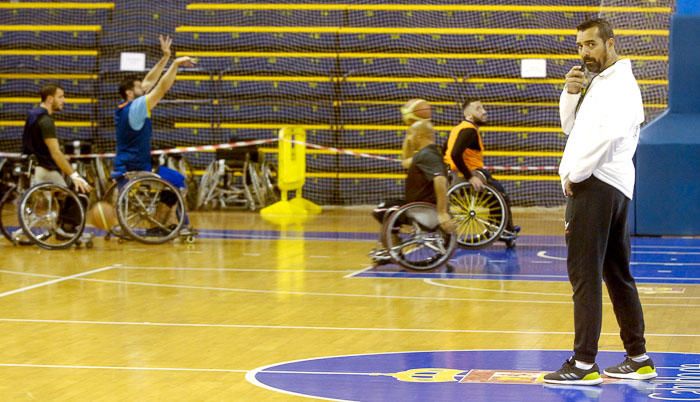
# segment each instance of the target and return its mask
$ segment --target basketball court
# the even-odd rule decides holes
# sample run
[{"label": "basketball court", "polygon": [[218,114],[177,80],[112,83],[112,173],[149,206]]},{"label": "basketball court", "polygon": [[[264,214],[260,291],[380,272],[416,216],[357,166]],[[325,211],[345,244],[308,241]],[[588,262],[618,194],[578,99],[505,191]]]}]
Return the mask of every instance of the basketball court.
[{"label": "basketball court", "polygon": [[[301,400],[305,397],[333,400],[436,400],[523,401],[523,395],[538,401],[631,401],[693,399],[700,362],[698,329],[700,239],[638,238],[634,240],[632,270],[637,278],[646,318],[648,347],[658,366],[660,379],[650,382],[608,380],[600,387],[544,387],[539,378],[543,372],[557,369],[570,354],[573,338],[571,291],[566,275],[560,209],[531,212],[521,208],[514,211],[524,233],[514,251],[497,244],[479,251],[458,250],[448,269],[427,273],[411,273],[392,265],[372,268],[366,255],[374,245],[378,227],[367,208],[331,208],[305,222],[283,226],[266,222],[254,213],[197,213],[192,216],[202,235],[194,245],[177,242],[154,246],[97,238],[94,248],[51,251],[2,243],[3,264],[0,268],[0,320],[3,349],[0,355],[0,390],[6,400]],[[611,306],[606,296],[599,365],[612,364],[624,356]]]},{"label": "basketball court", "polygon": [[[56,135],[79,175],[94,184],[90,220],[113,230],[108,239],[93,226],[85,230],[96,235],[89,248],[58,242],[52,250],[0,241],[0,401],[376,401],[581,402],[700,401],[700,265],[698,153],[697,43],[700,8],[695,0],[621,0],[329,1],[80,1],[0,1],[0,191],[0,228],[19,229],[43,246],[81,231],[58,231],[50,225],[64,218],[50,207],[64,201],[21,203],[32,174],[22,150],[26,113],[45,98],[38,96],[48,82],[64,91],[66,104],[56,109]],[[631,270],[637,282],[645,317],[647,348],[660,376],[650,381],[605,379],[600,386],[545,386],[543,375],[559,369],[572,353],[574,334],[572,291],[567,274],[563,195],[558,170],[568,138],[562,131],[559,104],[566,74],[582,64],[575,26],[597,15],[614,25],[616,49],[631,62],[646,116],[637,151],[635,192],[630,221],[632,232],[656,237],[633,237]],[[455,125],[468,118],[462,102],[479,99],[490,117],[477,134],[483,167],[502,183],[521,231],[514,249],[497,240],[483,248],[470,247],[490,236],[511,241],[519,232],[509,223],[505,196],[451,186],[450,213],[464,224],[480,213],[489,214],[485,226],[461,226],[463,246],[451,255],[443,246],[456,238],[430,225],[420,208],[388,222],[384,237],[390,257],[418,255],[412,238],[406,249],[389,244],[413,226],[428,250],[449,261],[430,259],[438,268],[412,272],[396,264],[374,265],[369,256],[380,234],[371,210],[380,201],[405,197],[407,128],[416,121],[431,119],[436,144],[447,145]],[[121,193],[109,192],[116,148],[115,108],[150,69],[184,56],[197,63],[184,63],[152,116],[147,102],[149,149],[157,163],[182,173],[186,182],[164,190],[161,179],[134,177]],[[596,361],[602,369],[622,361],[625,353],[610,299],[604,291],[602,332]],[[30,220],[43,224],[50,233],[25,228]],[[45,197],[66,190],[62,188],[34,192]],[[130,228],[132,218],[148,225]],[[193,240],[186,217],[198,233]]]}]

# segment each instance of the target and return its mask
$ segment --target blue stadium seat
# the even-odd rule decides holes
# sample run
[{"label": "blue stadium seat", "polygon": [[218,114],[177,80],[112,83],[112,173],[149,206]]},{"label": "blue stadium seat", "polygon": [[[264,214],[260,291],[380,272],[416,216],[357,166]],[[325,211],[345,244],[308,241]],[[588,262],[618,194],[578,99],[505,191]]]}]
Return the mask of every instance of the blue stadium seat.
[{"label": "blue stadium seat", "polygon": [[33,32],[23,31],[4,31],[0,37],[0,47],[5,48],[38,49],[97,49],[100,45],[98,32],[81,31],[71,32],[37,31]]},{"label": "blue stadium seat", "polygon": [[0,72],[9,72],[16,73],[20,72],[27,73],[78,73],[83,74],[95,72],[98,64],[97,57],[91,56],[49,55],[2,55],[0,58]]},{"label": "blue stadium seat", "polygon": [[2,8],[0,11],[0,19],[4,24],[11,25],[24,25],[28,24],[37,25],[101,25],[109,20],[112,10],[106,9],[43,9],[39,8],[23,9],[16,9]]},{"label": "blue stadium seat", "polygon": [[66,97],[88,97],[93,93],[96,80],[90,79],[54,79],[49,75],[40,75],[40,78],[20,79],[10,78],[0,79],[0,96],[7,97],[38,97],[39,91],[44,84],[50,82],[55,82],[62,86],[66,93]]},{"label": "blue stadium seat", "polygon": [[345,12],[341,10],[320,11],[314,10],[191,10],[187,12],[187,25],[194,26],[215,26],[219,25],[238,26],[301,26],[305,25],[324,26],[340,26],[345,20]]},{"label": "blue stadium seat", "polygon": [[182,32],[176,34],[174,41],[178,44],[180,49],[212,50],[213,51],[234,49],[239,52],[244,51],[276,51],[299,52],[312,52],[317,51],[324,52],[336,46],[338,42],[337,35],[330,33],[311,34],[307,33],[286,33],[282,34],[266,33],[238,33]]},{"label": "blue stadium seat", "polygon": [[[57,126],[57,135],[61,140],[84,139],[88,139],[92,138],[95,131],[95,129],[91,127],[67,127]],[[6,127],[0,126],[0,140],[4,145],[6,141],[14,141],[19,145],[14,148],[10,148],[3,146],[3,150],[12,151],[21,149],[21,141],[23,129],[23,126],[16,126]]]},{"label": "blue stadium seat", "polygon": [[[67,102],[64,106],[63,110],[60,114],[60,119],[68,121],[89,121],[93,117],[96,105],[92,104],[72,103]],[[0,103],[0,110],[2,113],[2,118],[8,120],[24,120],[29,109],[38,106],[38,104],[27,103],[21,102],[23,103]]]}]

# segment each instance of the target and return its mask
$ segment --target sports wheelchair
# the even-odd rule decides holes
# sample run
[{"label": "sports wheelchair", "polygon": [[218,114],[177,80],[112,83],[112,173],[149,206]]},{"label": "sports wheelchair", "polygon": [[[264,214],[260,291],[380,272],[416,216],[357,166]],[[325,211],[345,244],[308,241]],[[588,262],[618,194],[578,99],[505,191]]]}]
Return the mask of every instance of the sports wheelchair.
[{"label": "sports wheelchair", "polygon": [[373,251],[370,256],[377,264],[389,260],[411,270],[420,271],[432,270],[448,262],[457,246],[456,236],[442,230],[438,218],[437,212],[433,204],[422,202],[415,202],[404,205],[392,207],[383,212],[382,224],[380,239],[383,249]]},{"label": "sports wheelchair", "polygon": [[495,187],[487,182],[486,175],[475,169],[472,174],[479,176],[484,184],[483,190],[475,191],[468,181],[460,182],[451,186],[448,191],[449,211],[456,225],[455,233],[457,243],[464,248],[482,248],[499,239],[504,241],[507,248],[514,248],[518,233],[506,230],[507,224],[509,220],[508,209],[504,195]]},{"label": "sports wheelchair", "polygon": [[218,149],[214,160],[210,163],[200,181],[196,206],[201,209],[226,208],[235,207],[252,210],[258,209],[275,202],[279,199],[275,189],[274,177],[276,176],[274,166],[268,162],[261,160],[257,148],[247,146],[230,149]]},{"label": "sports wheelchair", "polygon": [[[85,245],[88,249],[93,246],[92,235],[83,233],[86,219],[85,206],[89,203],[86,195],[78,194],[67,187],[51,183],[39,183],[28,188],[34,164],[33,159],[23,156],[13,161],[6,168],[7,160],[2,165],[4,191],[0,201],[0,228],[4,237],[16,245],[34,244],[46,249],[63,249],[74,245],[78,246]],[[7,180],[14,178],[14,181]]]},{"label": "sports wheelchair", "polygon": [[103,200],[115,206],[116,216],[119,224],[110,228],[104,239],[108,240],[113,236],[117,237],[120,241],[133,239],[146,244],[161,244],[169,241],[179,236],[185,243],[193,243],[197,233],[189,227],[189,220],[183,195],[181,191],[156,173],[140,172],[130,172],[114,177],[115,181],[107,191]]}]

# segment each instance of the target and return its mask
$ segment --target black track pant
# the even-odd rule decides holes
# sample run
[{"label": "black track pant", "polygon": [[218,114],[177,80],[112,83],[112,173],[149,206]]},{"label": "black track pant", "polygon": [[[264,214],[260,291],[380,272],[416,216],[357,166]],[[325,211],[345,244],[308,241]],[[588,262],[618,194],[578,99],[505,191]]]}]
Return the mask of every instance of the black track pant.
[{"label": "black track pant", "polygon": [[574,349],[574,359],[592,363],[597,355],[602,319],[602,283],[601,279],[605,280],[618,324],[622,340],[628,355],[635,356],[645,353],[644,322],[642,309],[635,282],[629,270],[630,254],[630,237],[627,222],[629,199],[614,187],[592,176],[591,178],[573,185],[573,196],[567,199],[565,223],[566,227],[566,241],[568,249],[567,266],[569,278],[573,288],[575,334]]}]

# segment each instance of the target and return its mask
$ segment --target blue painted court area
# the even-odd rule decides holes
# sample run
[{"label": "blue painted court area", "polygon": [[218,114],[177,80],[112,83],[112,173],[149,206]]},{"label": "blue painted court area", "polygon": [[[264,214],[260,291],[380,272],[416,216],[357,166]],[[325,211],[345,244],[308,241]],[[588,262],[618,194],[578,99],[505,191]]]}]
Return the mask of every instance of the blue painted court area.
[{"label": "blue painted court area", "polygon": [[[490,247],[476,250],[458,249],[450,263],[450,267],[442,267],[430,272],[409,272],[394,264],[389,264],[364,270],[352,276],[355,277],[462,279],[509,280],[568,281],[566,270],[566,248],[563,237],[553,236],[521,236],[513,250],[506,249],[502,243],[495,243]],[[700,284],[700,238],[634,237],[632,241],[632,272],[639,283],[659,284]],[[377,233],[367,232],[261,231],[238,230],[201,230],[199,238],[265,240],[290,239],[316,241],[355,241],[368,243],[368,253],[377,238]]]},{"label": "blue painted court area", "polygon": [[[551,281],[568,281],[566,266],[566,249],[563,238],[538,236],[525,236],[518,239],[518,244],[513,250],[508,250],[501,244],[478,250],[459,249],[454,255],[449,267],[443,267],[431,272],[409,272],[394,264],[372,267],[358,273],[354,277],[462,279],[509,280]],[[631,270],[638,283],[693,284],[700,284],[700,238],[633,238]]]},{"label": "blue painted court area", "polygon": [[[659,377],[651,381],[618,380],[607,377],[600,386],[578,386],[544,385],[541,377],[547,372],[555,370],[571,355],[570,351],[524,350],[465,350],[461,351],[434,351],[389,353],[325,357],[280,363],[252,370],[245,378],[253,384],[282,393],[340,401],[494,401],[580,402],[587,401],[610,402],[630,402],[656,400],[700,401],[698,386],[700,379],[700,354],[653,353]],[[599,352],[598,363],[601,369],[618,363],[625,357],[619,352]]]}]

